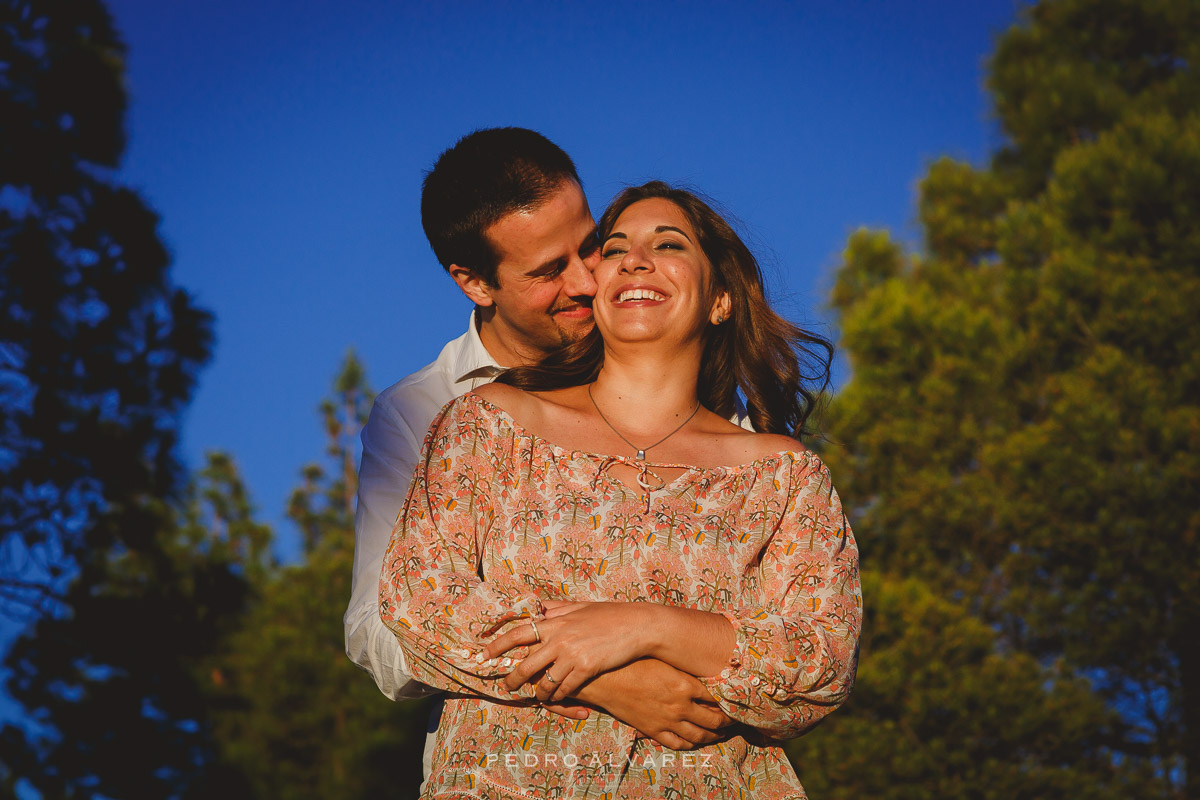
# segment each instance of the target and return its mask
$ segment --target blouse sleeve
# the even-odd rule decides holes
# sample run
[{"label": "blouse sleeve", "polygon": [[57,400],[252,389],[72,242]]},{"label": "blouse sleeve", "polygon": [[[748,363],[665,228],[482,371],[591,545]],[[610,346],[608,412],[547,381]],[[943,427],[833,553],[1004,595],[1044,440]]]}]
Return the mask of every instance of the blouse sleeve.
[{"label": "blouse sleeve", "polygon": [[483,660],[483,647],[500,633],[525,618],[543,613],[537,596],[502,590],[480,578],[480,547],[494,521],[492,493],[497,484],[498,452],[494,421],[483,406],[458,397],[442,410],[429,431],[402,511],[397,519],[384,560],[380,586],[380,613],[385,625],[395,633],[416,681],[450,691],[471,691],[511,701],[534,693],[528,684],[516,693],[507,691],[501,680],[524,655],[524,647],[508,654],[511,658]]},{"label": "blouse sleeve", "polygon": [[844,702],[852,687],[856,668],[862,604],[857,547],[826,468],[811,452],[792,460],[788,475],[777,476],[788,483],[783,517],[762,550],[762,557],[740,605],[725,614],[736,630],[736,647],[729,666],[716,676],[700,679],[730,717],[775,738],[792,738],[805,731]]}]

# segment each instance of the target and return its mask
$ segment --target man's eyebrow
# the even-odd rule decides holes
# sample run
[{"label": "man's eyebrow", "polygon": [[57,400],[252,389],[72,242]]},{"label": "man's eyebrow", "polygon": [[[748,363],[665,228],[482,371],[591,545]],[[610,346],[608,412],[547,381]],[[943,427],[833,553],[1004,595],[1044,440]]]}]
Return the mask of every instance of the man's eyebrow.
[{"label": "man's eyebrow", "polygon": [[600,241],[599,236],[600,232],[598,226],[595,226],[584,239],[579,248],[579,252],[583,253],[590,252],[600,246]]},{"label": "man's eyebrow", "polygon": [[539,275],[553,270],[564,264],[568,259],[560,256],[552,258],[533,268],[527,271],[526,275]]}]

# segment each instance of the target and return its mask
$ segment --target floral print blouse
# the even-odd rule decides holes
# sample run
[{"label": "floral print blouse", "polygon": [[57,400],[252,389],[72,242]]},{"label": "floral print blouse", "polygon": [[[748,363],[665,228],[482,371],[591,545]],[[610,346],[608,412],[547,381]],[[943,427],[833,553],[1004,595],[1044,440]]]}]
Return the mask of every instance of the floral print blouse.
[{"label": "floral print blouse", "polygon": [[[450,402],[434,422],[384,560],[380,594],[381,618],[397,635],[414,678],[449,693],[440,723],[425,798],[804,798],[804,791],[777,741],[798,735],[842,703],[853,685],[861,611],[857,548],[824,464],[811,452],[783,452],[735,467],[692,468],[650,492],[608,476],[608,468],[632,459],[565,449],[523,430],[507,413],[473,393]],[[670,751],[605,713],[593,710],[587,720],[569,720],[540,708],[529,684],[509,693],[502,679],[526,653],[520,647],[507,658],[484,660],[485,644],[541,609],[541,599],[565,600],[654,602],[721,613],[735,626],[737,645],[726,670],[701,682],[735,723],[722,741],[690,751]]]}]

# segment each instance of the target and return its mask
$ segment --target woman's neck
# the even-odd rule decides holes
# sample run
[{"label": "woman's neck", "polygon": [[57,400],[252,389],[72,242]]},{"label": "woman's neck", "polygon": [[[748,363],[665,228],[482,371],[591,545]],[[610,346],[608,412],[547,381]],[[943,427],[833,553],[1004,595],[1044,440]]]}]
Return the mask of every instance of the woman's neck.
[{"label": "woman's neck", "polygon": [[689,416],[697,406],[697,384],[699,369],[699,355],[677,354],[654,357],[646,353],[615,353],[608,351],[592,390],[593,400],[606,417],[614,421],[619,420],[623,433],[637,435],[653,435]]}]

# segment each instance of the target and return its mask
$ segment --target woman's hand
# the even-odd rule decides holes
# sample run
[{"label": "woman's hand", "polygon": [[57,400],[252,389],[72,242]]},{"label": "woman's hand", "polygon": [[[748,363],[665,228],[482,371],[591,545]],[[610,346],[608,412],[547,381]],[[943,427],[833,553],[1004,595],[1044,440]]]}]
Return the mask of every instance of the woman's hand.
[{"label": "woman's hand", "polygon": [[601,674],[583,686],[576,694],[579,700],[596,706],[667,748],[675,750],[688,750],[718,741],[726,735],[721,729],[733,723],[731,719],[723,712],[699,679],[656,659],[642,659],[617,669]]},{"label": "woman's hand", "polygon": [[495,658],[517,646],[538,644],[540,634],[540,645],[515,667],[504,681],[508,689],[514,691],[526,683],[535,683],[535,693],[542,702],[559,702],[575,695],[579,688],[598,674],[618,668],[650,654],[655,617],[665,607],[649,603],[581,602],[544,601],[545,617],[536,621],[536,634],[533,625],[518,626],[491,642],[486,649],[487,658]]}]

